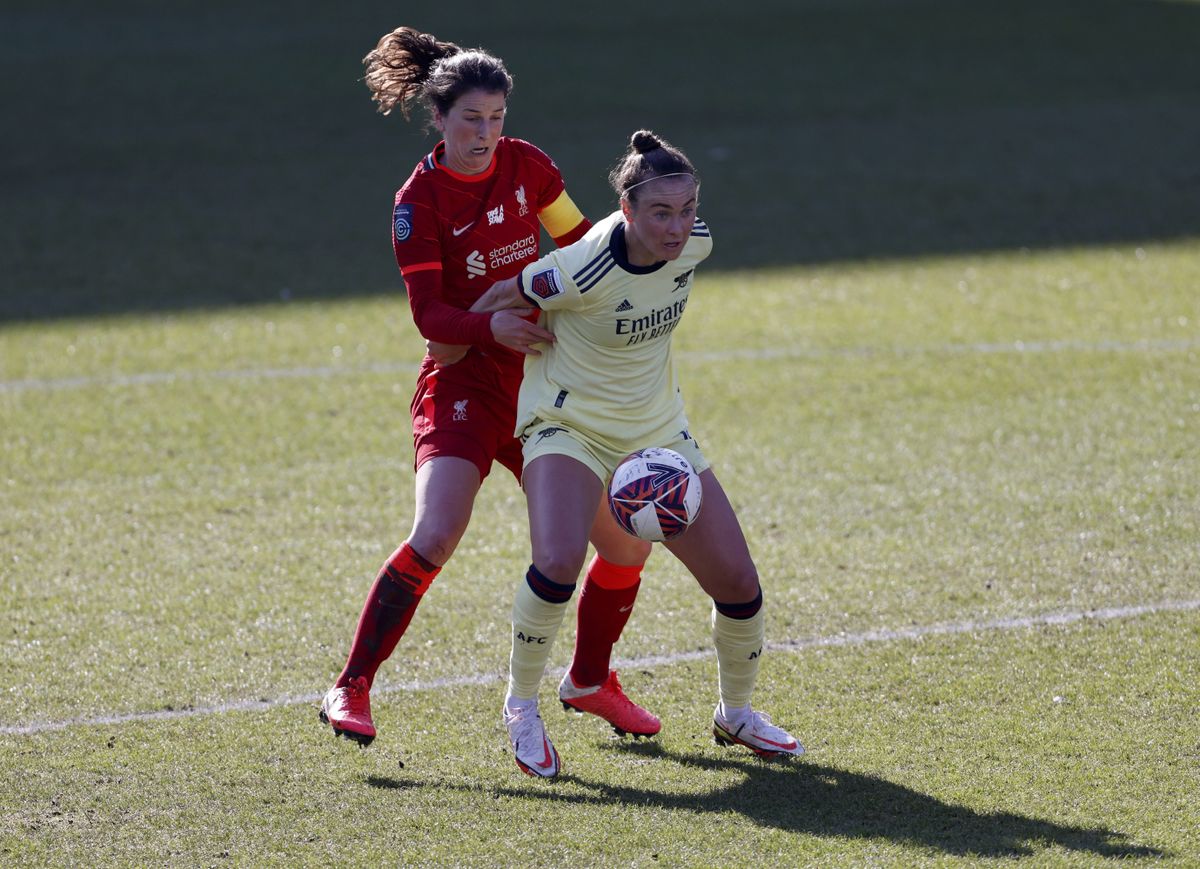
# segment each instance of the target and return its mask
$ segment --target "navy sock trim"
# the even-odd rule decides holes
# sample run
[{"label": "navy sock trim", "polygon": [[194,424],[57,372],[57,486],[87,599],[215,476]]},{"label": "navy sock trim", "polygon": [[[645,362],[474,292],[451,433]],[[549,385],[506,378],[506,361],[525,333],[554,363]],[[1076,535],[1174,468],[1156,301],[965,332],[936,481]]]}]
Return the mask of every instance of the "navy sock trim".
[{"label": "navy sock trim", "polygon": [[718,612],[729,618],[743,620],[751,618],[759,612],[762,606],[763,598],[761,586],[755,598],[750,601],[742,603],[722,603],[714,600],[714,604]]},{"label": "navy sock trim", "polygon": [[526,580],[533,593],[540,598],[551,603],[565,603],[570,599],[576,587],[576,584],[565,585],[553,582],[538,570],[532,563],[526,575]]}]

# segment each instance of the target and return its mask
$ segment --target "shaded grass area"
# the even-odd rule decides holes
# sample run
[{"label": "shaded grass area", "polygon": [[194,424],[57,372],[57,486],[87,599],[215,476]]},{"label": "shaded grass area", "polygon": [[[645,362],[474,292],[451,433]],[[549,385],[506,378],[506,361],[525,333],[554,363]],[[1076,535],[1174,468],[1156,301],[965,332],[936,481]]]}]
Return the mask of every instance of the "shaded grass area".
[{"label": "shaded grass area", "polygon": [[[1075,251],[702,276],[676,342],[692,426],[737,507],[769,594],[769,636],[776,640],[1191,598],[1200,582],[1194,555],[1200,473],[1193,437],[1199,390],[1194,245],[1131,251]],[[31,382],[0,394],[4,498],[0,677],[12,688],[4,724],[100,714],[139,712],[318,692],[340,665],[366,586],[411,522],[411,447],[405,417],[419,344],[412,327],[380,299],[333,305],[295,304],[158,318],[14,326],[0,358]],[[512,478],[498,472],[485,484],[469,534],[430,594],[385,682],[504,672],[511,591],[529,559],[524,502]],[[633,658],[709,647],[706,600],[672,558],[657,553],[618,654]],[[38,387],[36,373],[114,372],[91,386]],[[175,370],[191,379],[123,382],[118,378]],[[269,375],[282,365],[298,369],[295,378]],[[565,664],[570,643],[562,643],[553,663]],[[370,371],[381,360],[396,363],[394,372]],[[1013,336],[1046,346],[1022,351]]]},{"label": "shaded grass area", "polygon": [[765,763],[714,745],[706,730],[715,673],[711,660],[626,675],[629,691],[651,703],[664,718],[664,732],[654,742],[615,741],[595,721],[547,710],[547,720],[564,760],[564,776],[555,784],[524,778],[512,764],[497,717],[500,686],[392,695],[376,705],[382,736],[367,752],[328,736],[308,706],[116,727],[85,727],[25,738],[0,737],[0,768],[18,787],[0,793],[0,852],[11,860],[41,864],[242,861],[314,864],[329,859],[369,862],[561,865],[709,865],[746,855],[784,865],[1011,861],[1030,857],[1057,865],[1093,865],[1110,860],[1163,860],[1182,866],[1200,857],[1189,794],[1197,787],[1194,709],[1200,677],[1193,654],[1200,625],[1191,614],[770,655],[765,666],[760,702],[805,737],[810,754],[795,763]]},{"label": "shaded grass area", "polygon": [[0,257],[6,265],[0,320],[205,307],[293,298],[331,298],[401,292],[386,240],[391,194],[435,140],[413,125],[373,116],[358,61],[384,31],[406,22],[466,45],[483,44],[505,58],[517,79],[507,131],[540,144],[556,158],[584,212],[596,218],[613,206],[602,179],[635,128],[651,126],[692,153],[702,172],[705,214],[724,223],[711,266],[723,268],[1180,238],[1199,233],[1200,70],[1193,58],[1200,36],[1200,5],[1193,2],[955,2],[939,0],[725,4],[703,1],[642,7],[636,17],[599,15],[587,4],[461,5],[402,10],[383,3],[260,5],[132,2],[118,5],[8,3],[0,14],[0,91],[13,134],[0,147]]},{"label": "shaded grass area", "polygon": [[[780,865],[1164,862],[1197,863],[1197,617],[1194,610],[1120,620],[768,654],[756,701],[810,746],[807,760],[780,767],[719,751],[706,733],[716,678],[711,659],[623,672],[625,685],[664,717],[664,736],[651,745],[615,743],[596,722],[545,709],[567,773],[559,784],[527,781],[514,769],[498,719],[501,684],[381,694],[375,710],[383,735],[367,753],[330,739],[306,706],[0,737],[0,853],[16,864],[388,863],[709,865],[755,858]],[[739,510],[767,591],[769,640],[810,640],[878,630],[1195,599],[1200,463],[1194,433],[1200,408],[1200,256],[1195,241],[1104,246],[702,272],[675,343],[692,426]],[[80,309],[47,291],[41,312],[74,310],[82,316],[6,322],[0,349],[0,678],[7,726],[79,716],[148,712],[320,692],[340,666],[364,592],[379,563],[408,530],[412,479],[406,411],[421,343],[400,300],[369,295],[142,314],[141,309],[259,300],[271,294],[193,296],[186,258],[170,260],[181,297],[97,296]],[[512,589],[529,558],[522,496],[500,472],[485,485],[470,532],[380,678],[383,685],[504,672]],[[618,654],[626,659],[710,649],[706,599],[674,562],[657,552]],[[221,12],[184,6],[215,45],[228,44]],[[732,213],[713,208],[715,235],[753,243]],[[566,664],[572,631],[565,628],[551,664]],[[1121,4],[1131,16],[1167,6]],[[264,28],[237,37],[258,45]]]}]

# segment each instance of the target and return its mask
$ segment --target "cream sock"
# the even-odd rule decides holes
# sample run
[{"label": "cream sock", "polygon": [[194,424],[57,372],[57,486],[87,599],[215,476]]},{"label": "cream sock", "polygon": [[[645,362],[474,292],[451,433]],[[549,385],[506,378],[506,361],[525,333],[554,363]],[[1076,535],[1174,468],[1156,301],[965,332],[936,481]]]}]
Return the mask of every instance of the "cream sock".
[{"label": "cream sock", "polygon": [[726,709],[749,705],[756,680],[764,644],[764,625],[763,612],[761,608],[751,617],[744,619],[735,619],[723,615],[714,606],[712,616],[713,637],[717,652],[720,698]]},{"label": "cream sock", "polygon": [[[512,642],[508,696],[519,700],[536,699],[539,685],[547,665],[554,642],[565,615],[574,587],[551,583],[532,566],[526,579],[520,583],[515,596],[512,614]],[[550,600],[534,591],[533,582],[545,593],[561,600]]]}]

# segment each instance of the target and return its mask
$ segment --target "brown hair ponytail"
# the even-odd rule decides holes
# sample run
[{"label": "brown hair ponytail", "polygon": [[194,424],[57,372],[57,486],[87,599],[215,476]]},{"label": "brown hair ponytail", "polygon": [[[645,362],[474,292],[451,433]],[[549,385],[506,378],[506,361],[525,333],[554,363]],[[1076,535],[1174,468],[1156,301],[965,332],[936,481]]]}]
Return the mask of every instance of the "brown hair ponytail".
[{"label": "brown hair ponytail", "polygon": [[507,98],[513,88],[513,81],[501,60],[480,49],[464,50],[454,43],[440,41],[432,35],[409,27],[400,27],[382,37],[374,48],[362,59],[366,70],[364,80],[380,113],[387,115],[398,106],[405,119],[411,118],[410,104],[418,98],[431,108],[445,114],[463,93],[476,88],[490,93],[501,92]]}]

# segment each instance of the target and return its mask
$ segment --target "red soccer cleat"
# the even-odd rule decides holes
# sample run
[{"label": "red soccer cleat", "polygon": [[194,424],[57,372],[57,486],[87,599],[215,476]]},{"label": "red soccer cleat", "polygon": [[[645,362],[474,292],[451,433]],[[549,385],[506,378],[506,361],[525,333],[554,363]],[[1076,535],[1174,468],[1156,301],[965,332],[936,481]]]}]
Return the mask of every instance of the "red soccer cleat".
[{"label": "red soccer cleat", "polygon": [[572,709],[577,712],[597,715],[609,723],[620,737],[631,733],[634,737],[653,736],[661,730],[661,721],[650,712],[631,701],[624,693],[615,670],[610,670],[607,678],[601,685],[582,688],[576,685],[569,672],[564,677],[559,687],[559,697],[565,709]]},{"label": "red soccer cleat", "polygon": [[319,714],[320,720],[331,726],[335,734],[358,742],[361,747],[366,747],[375,739],[376,732],[371,715],[368,681],[364,676],[352,678],[346,686],[333,688],[324,697]]}]

